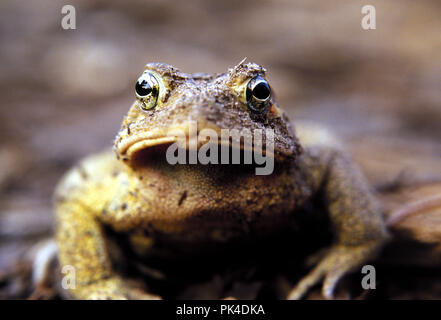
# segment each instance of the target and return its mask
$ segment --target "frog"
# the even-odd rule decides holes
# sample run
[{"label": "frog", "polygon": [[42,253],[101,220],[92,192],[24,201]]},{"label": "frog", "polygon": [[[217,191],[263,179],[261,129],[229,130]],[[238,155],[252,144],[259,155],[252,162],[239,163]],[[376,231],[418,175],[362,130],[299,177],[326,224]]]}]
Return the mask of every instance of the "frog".
[{"label": "frog", "polygon": [[[244,61],[220,74],[193,73],[189,75],[170,65],[162,63],[148,63],[135,85],[135,100],[123,120],[112,149],[86,157],[66,173],[57,186],[54,194],[55,234],[61,268],[71,266],[75,271],[75,285],[67,289],[69,297],[77,299],[162,299],[160,295],[128,279],[115,268],[115,260],[122,259],[112,253],[113,244],[108,240],[112,232],[128,236],[128,245],[141,256],[155,250],[165,251],[169,248],[182,248],[187,258],[204,246],[215,248],[219,245],[262,234],[275,233],[286,224],[286,219],[296,219],[296,214],[309,200],[317,198],[323,203],[332,228],[332,244],[318,254],[311,254],[316,265],[292,287],[286,299],[302,299],[314,285],[321,285],[324,298],[333,299],[337,285],[344,276],[352,272],[377,255],[388,237],[380,205],[367,180],[339,141],[329,131],[317,125],[300,122],[295,126],[277,102],[273,91],[266,77],[267,69],[255,63]],[[177,141],[176,131],[189,133],[190,123],[196,123],[198,130],[246,129],[252,132],[269,129],[273,130],[273,152],[269,155],[274,161],[274,171],[270,174],[257,176],[253,165],[231,164],[170,164],[166,159],[167,149]],[[224,142],[227,148],[234,148],[232,141]],[[296,255],[287,246],[287,255]],[[224,253],[224,259],[228,262],[228,252]]]}]

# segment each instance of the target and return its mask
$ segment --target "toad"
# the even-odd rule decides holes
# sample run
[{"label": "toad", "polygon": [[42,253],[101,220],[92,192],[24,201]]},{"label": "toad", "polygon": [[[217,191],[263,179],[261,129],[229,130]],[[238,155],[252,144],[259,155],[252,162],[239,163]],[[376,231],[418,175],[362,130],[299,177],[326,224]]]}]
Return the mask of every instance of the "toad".
[{"label": "toad", "polygon": [[[287,299],[299,299],[313,286],[322,282],[322,293],[327,298],[332,298],[337,284],[342,277],[360,267],[377,253],[387,236],[381,210],[363,175],[333,136],[327,131],[316,126],[299,123],[295,128],[276,101],[270,85],[265,77],[266,70],[257,64],[243,62],[222,74],[186,74],[167,64],[149,63],[135,85],[135,100],[124,119],[115,140],[114,149],[87,157],[67,173],[57,187],[55,193],[56,231],[60,264],[74,267],[76,280],[75,286],[69,289],[70,296],[80,299],[155,299],[159,296],[130,282],[117,270],[110,238],[112,234],[127,235],[127,243],[138,256],[148,256],[149,252],[165,251],[169,248],[186,248],[187,257],[208,244],[213,251],[221,244],[232,243],[270,233],[278,233],[290,218],[296,220],[296,213],[312,198],[322,201],[333,232],[333,243],[317,260],[314,268],[294,286]],[[176,131],[188,134],[192,123],[196,123],[198,132],[208,128],[218,133],[223,129],[245,130],[252,133],[270,128],[274,134],[272,157],[275,169],[269,174],[257,175],[255,169],[256,164],[170,164],[166,159],[167,149],[177,141]],[[231,149],[235,147],[231,139],[219,143]],[[285,243],[287,256],[297,254]],[[179,146],[189,152],[190,143]],[[224,259],[228,262],[228,253],[224,253]]]}]

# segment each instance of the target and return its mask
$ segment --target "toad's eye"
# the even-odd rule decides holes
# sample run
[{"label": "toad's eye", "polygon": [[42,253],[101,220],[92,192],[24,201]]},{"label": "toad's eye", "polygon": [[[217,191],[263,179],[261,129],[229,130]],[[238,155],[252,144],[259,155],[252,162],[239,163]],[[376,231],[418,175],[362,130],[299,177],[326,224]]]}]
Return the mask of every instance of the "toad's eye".
[{"label": "toad's eye", "polygon": [[156,106],[159,93],[159,85],[158,81],[154,75],[148,72],[144,72],[138,79],[135,86],[135,93],[136,97],[141,103],[141,108],[145,110],[149,110],[154,108]]},{"label": "toad's eye", "polygon": [[246,99],[249,107],[252,111],[261,113],[266,110],[269,105],[269,101],[271,97],[271,90],[269,85],[267,81],[260,76],[256,76],[249,81],[247,85],[246,94]]}]

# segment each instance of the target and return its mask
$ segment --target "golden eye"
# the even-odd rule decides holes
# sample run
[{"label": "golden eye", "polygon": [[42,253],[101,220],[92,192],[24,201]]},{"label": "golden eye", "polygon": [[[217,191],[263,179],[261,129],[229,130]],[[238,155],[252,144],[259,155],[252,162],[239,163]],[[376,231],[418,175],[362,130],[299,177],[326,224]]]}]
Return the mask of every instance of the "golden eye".
[{"label": "golden eye", "polygon": [[155,107],[157,103],[159,92],[159,83],[155,76],[148,72],[144,72],[138,79],[135,86],[135,93],[136,97],[141,103],[141,108],[145,110],[149,110]]},{"label": "golden eye", "polygon": [[267,81],[260,76],[256,76],[249,81],[247,85],[246,94],[246,98],[248,106],[252,111],[260,113],[266,110],[269,105],[269,103],[271,96],[271,89]]}]

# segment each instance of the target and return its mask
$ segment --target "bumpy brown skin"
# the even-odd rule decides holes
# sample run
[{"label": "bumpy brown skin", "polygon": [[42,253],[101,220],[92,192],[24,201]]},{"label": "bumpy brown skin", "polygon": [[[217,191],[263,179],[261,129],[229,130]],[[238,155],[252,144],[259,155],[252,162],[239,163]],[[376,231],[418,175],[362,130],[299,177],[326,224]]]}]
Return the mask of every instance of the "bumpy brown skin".
[{"label": "bumpy brown skin", "polygon": [[[335,243],[320,260],[311,273],[301,280],[288,297],[292,299],[300,298],[311,286],[324,279],[323,294],[330,299],[335,286],[341,277],[362,264],[376,253],[386,236],[383,219],[377,204],[363,176],[328,133],[319,128],[304,126],[297,130],[297,138],[288,119],[272,98],[269,110],[260,116],[250,111],[244,99],[244,91],[248,80],[257,75],[265,76],[265,69],[253,63],[241,64],[220,75],[185,74],[168,65],[153,63],[145,67],[160,80],[161,87],[156,107],[148,111],[141,110],[138,100],[132,105],[115,140],[115,153],[107,152],[89,157],[74,168],[63,178],[55,193],[56,218],[56,232],[61,266],[68,265],[74,266],[76,271],[76,289],[70,289],[71,296],[81,299],[148,299],[157,297],[132,285],[113,269],[104,227],[133,236],[132,244],[140,252],[146,252],[157,243],[184,246],[233,241],[250,233],[277,232],[285,217],[292,216],[304,203],[318,192],[323,192],[335,233]],[[253,168],[230,165],[170,165],[165,160],[165,147],[174,140],[167,135],[177,129],[188,130],[189,121],[197,121],[198,129],[209,128],[216,130],[223,128],[248,129],[252,132],[257,129],[273,128],[275,132],[275,169],[271,175],[256,175]]]}]

